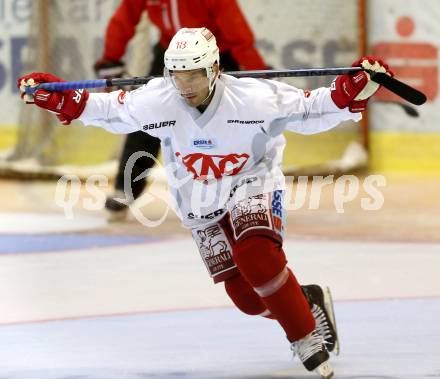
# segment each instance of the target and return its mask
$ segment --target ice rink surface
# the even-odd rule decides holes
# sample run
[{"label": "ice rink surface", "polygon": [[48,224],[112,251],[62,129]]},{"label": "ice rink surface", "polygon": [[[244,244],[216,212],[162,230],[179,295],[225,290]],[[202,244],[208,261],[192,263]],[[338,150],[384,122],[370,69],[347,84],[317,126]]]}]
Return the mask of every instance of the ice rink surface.
[{"label": "ice rink surface", "polygon": [[[79,206],[73,220],[67,220],[53,204],[53,185],[2,184],[0,195],[5,200],[0,211],[0,379],[276,379],[301,379],[317,377],[312,373],[308,373],[292,354],[281,329],[274,321],[242,314],[232,306],[221,285],[214,285],[208,276],[189,233],[180,229],[171,218],[163,228],[147,230],[134,222],[113,226],[107,225],[102,214],[81,213]],[[407,183],[387,187],[386,205],[380,213],[365,213],[350,209],[343,215],[337,215],[329,202],[324,202],[319,212],[299,211],[290,218],[284,246],[291,267],[302,284],[316,283],[329,286],[333,292],[342,353],[332,358],[336,378],[367,379],[399,379],[440,378],[440,257],[438,181],[425,182],[422,197],[419,186],[409,187]]]},{"label": "ice rink surface", "polygon": [[[227,378],[313,378],[292,355],[281,330],[274,321],[247,316],[232,308],[220,285],[211,284],[192,241],[185,237],[125,241],[123,237],[108,236],[114,246],[100,236],[87,236],[95,245],[85,248],[84,236],[74,234],[63,239],[70,247],[66,250],[58,235],[44,235],[49,253],[30,247],[27,252],[0,254],[0,297],[1,301],[0,352],[0,379],[90,379],[197,378],[204,379]],[[332,359],[337,378],[440,378],[440,281],[437,276],[440,265],[439,245],[435,244],[316,241],[299,241],[288,237],[284,246],[291,265],[302,283],[317,282],[331,287],[336,301],[336,310],[341,343],[341,355]],[[75,249],[75,238],[81,248]]]}]

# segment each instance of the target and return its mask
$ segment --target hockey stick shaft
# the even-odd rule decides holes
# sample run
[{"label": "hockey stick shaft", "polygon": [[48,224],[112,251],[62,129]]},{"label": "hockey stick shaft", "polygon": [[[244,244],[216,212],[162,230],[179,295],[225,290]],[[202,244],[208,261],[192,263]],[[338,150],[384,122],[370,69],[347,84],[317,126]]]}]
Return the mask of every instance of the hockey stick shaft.
[{"label": "hockey stick shaft", "polygon": [[[83,80],[85,81],[63,82],[43,83],[36,87],[30,87],[26,89],[27,93],[32,94],[38,89],[45,89],[51,91],[60,91],[77,89],[98,88],[129,86],[146,84],[158,76],[149,76],[147,77],[119,78],[113,79]],[[362,70],[358,67],[344,67],[340,68],[316,68],[306,69],[272,70],[238,71],[226,72],[224,73],[236,77],[265,78],[294,77],[320,76],[352,74]],[[419,91],[398,80],[383,73],[379,73],[369,72],[372,80],[380,84],[389,90],[411,103],[417,105],[423,104],[426,100],[426,96]]]},{"label": "hockey stick shaft", "polygon": [[[108,79],[86,80],[80,81],[43,83],[36,87],[31,87],[26,90],[31,94],[38,89],[45,89],[51,91],[60,91],[78,89],[101,88],[111,87],[115,86],[119,87],[124,86],[130,86],[147,84],[151,80],[161,76],[149,76],[145,77],[122,78]],[[359,72],[360,68],[346,67],[348,68],[327,68],[305,69],[279,70],[266,70],[244,71],[237,71],[226,72],[224,73],[238,78],[242,77],[261,78],[294,77],[314,76],[337,75]]]}]

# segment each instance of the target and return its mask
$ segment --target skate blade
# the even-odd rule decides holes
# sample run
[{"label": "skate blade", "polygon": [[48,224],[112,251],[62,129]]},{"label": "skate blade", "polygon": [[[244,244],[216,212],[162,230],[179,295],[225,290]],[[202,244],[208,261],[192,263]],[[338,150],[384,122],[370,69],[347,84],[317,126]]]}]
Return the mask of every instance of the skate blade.
[{"label": "skate blade", "polygon": [[325,287],[323,288],[324,296],[324,305],[325,307],[331,322],[332,322],[336,335],[336,340],[334,348],[332,352],[331,353],[335,355],[339,355],[340,351],[339,340],[337,328],[335,315],[332,296],[329,287]]},{"label": "skate blade", "polygon": [[332,368],[329,362],[327,361],[325,362],[324,362],[320,365],[314,370],[322,379],[329,379],[333,377],[334,373]]}]

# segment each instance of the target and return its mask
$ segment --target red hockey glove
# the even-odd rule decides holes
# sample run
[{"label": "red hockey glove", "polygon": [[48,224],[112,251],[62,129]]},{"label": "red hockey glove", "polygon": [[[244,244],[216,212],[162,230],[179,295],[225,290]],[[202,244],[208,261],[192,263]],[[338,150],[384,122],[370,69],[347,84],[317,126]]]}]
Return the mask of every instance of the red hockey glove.
[{"label": "red hockey glove", "polygon": [[32,95],[28,95],[25,91],[26,87],[33,87],[41,83],[50,82],[62,82],[63,80],[51,74],[45,73],[31,73],[19,78],[17,85],[22,93],[21,96],[24,101],[28,104],[34,103],[38,106],[56,114],[61,123],[65,125],[70,125],[71,121],[79,117],[85,108],[89,93],[85,90],[68,90],[60,92],[53,92],[42,89],[37,91]]},{"label": "red hockey glove", "polygon": [[[357,73],[350,75],[341,75],[336,77],[331,86],[331,96],[335,104],[340,108],[349,107],[349,110],[354,113],[365,111],[369,98],[379,89],[380,85],[371,80],[369,74],[363,70]],[[370,56],[366,56],[356,61],[351,65],[354,67],[362,67],[367,70],[386,73],[391,76],[394,75],[387,65],[380,59]]]},{"label": "red hockey glove", "polygon": [[119,61],[114,61],[106,58],[102,58],[96,62],[93,67],[97,77],[100,79],[115,78],[122,78],[125,73],[125,66],[123,62]]}]

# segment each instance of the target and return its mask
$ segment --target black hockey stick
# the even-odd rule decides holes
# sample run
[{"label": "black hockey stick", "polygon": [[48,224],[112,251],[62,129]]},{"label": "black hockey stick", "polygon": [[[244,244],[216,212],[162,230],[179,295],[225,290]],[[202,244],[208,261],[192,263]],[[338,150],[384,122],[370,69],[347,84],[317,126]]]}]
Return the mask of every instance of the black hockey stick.
[{"label": "black hockey stick", "polygon": [[[150,76],[146,77],[121,78],[111,79],[104,79],[63,82],[43,83],[35,87],[29,87],[26,89],[27,93],[32,94],[38,89],[46,89],[52,91],[59,91],[77,89],[115,87],[142,85],[157,77],[158,76]],[[363,69],[356,67],[345,67],[343,68],[319,68],[303,69],[269,70],[241,71],[224,72],[226,74],[237,77],[266,78],[293,77],[320,76],[349,74],[358,72]],[[417,105],[422,105],[426,100],[426,96],[416,89],[398,80],[383,73],[377,73],[369,71],[371,79],[411,103]]]},{"label": "black hockey stick", "polygon": [[[355,73],[363,69],[356,67],[349,67],[347,68],[333,68],[311,69],[279,70],[238,71],[230,72],[225,73],[237,77],[269,78],[284,77],[299,77],[312,76],[335,75]],[[414,88],[402,82],[395,78],[383,73],[374,72],[369,70],[364,70],[369,73],[372,80],[381,85],[405,100],[415,105],[423,105],[426,101],[426,95]]]},{"label": "black hockey stick", "polygon": [[396,94],[402,98],[415,105],[421,105],[425,103],[427,99],[425,94],[410,86],[384,73],[368,71],[372,80],[386,88],[390,91]]},{"label": "black hockey stick", "polygon": [[388,104],[397,106],[402,109],[405,113],[407,115],[410,117],[416,118],[420,116],[418,110],[413,106],[409,104],[391,100],[379,100],[376,102],[383,104]]}]

